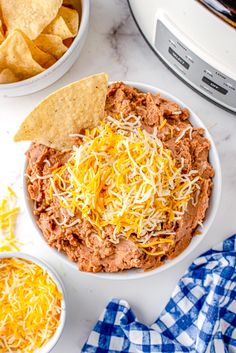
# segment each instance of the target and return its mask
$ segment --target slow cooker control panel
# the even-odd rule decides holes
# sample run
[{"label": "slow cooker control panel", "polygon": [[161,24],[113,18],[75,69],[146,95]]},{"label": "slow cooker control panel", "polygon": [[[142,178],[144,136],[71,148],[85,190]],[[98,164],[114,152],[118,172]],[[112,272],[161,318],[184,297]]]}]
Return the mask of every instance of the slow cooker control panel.
[{"label": "slow cooker control panel", "polygon": [[158,54],[168,65],[171,68],[188,83],[203,94],[216,102],[233,111],[236,112],[236,82],[204,61],[177,38],[160,19],[157,22],[155,38],[155,48]]}]

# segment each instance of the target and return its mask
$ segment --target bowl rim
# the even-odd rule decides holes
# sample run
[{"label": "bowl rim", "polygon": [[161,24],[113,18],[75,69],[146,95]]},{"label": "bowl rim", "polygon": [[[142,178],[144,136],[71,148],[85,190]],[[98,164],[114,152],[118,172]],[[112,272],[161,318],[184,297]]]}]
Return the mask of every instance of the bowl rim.
[{"label": "bowl rim", "polygon": [[[219,204],[221,195],[222,177],[220,161],[216,146],[207,128],[195,112],[181,100],[172,94],[167,92],[161,88],[144,83],[131,81],[122,81],[128,85],[137,88],[143,92],[159,93],[164,97],[178,103],[181,107],[189,109],[190,115],[190,122],[196,127],[202,127],[204,130],[204,134],[210,142],[211,146],[210,153],[211,165],[212,163],[215,173],[213,180],[214,184],[210,198],[210,205],[207,211],[210,214],[207,214],[203,222],[203,229],[202,234],[194,236],[188,246],[177,256],[173,259],[167,261],[159,267],[148,271],[144,271],[141,269],[133,269],[122,271],[115,273],[107,273],[101,272],[95,273],[79,271],[83,274],[99,278],[113,280],[125,280],[145,278],[159,273],[172,267],[180,262],[190,254],[200,243],[206,235],[210,228],[215,218]],[[23,177],[23,190],[26,207],[29,216],[34,226],[42,241],[56,254],[71,267],[78,270],[78,265],[70,260],[66,255],[53,248],[48,245],[40,229],[37,225],[30,204],[32,201],[29,197],[27,187],[27,180],[25,176],[27,165],[27,158],[25,158],[24,172]],[[118,81],[109,82],[110,85]],[[211,201],[214,196],[214,202]],[[206,221],[207,221],[207,225],[205,226]]]},{"label": "bowl rim", "polygon": [[51,66],[40,73],[27,79],[11,83],[0,84],[0,91],[3,90],[10,91],[11,89],[22,88],[26,86],[30,86],[30,85],[35,83],[50,75],[55,71],[61,67],[64,63],[71,55],[80,42],[86,30],[89,19],[90,7],[90,0],[80,0],[81,2],[81,17],[78,32],[71,45],[68,49],[62,56],[62,57],[58,60]]},{"label": "bowl rim", "polygon": [[61,308],[62,308],[59,325],[56,330],[54,334],[47,343],[40,348],[35,351],[35,353],[48,353],[52,350],[59,340],[63,332],[66,320],[66,294],[64,285],[58,274],[51,265],[49,265],[46,261],[24,252],[4,252],[0,254],[0,260],[6,258],[18,258],[28,260],[36,264],[45,270],[51,276],[53,280],[56,284],[58,289],[62,294]]}]

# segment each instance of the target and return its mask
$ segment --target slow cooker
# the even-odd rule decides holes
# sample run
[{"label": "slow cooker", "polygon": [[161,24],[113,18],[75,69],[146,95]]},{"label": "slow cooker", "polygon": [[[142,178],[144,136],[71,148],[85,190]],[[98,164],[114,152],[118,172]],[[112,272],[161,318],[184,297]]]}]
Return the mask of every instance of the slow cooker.
[{"label": "slow cooker", "polygon": [[224,108],[236,114],[236,1],[200,0],[128,0],[129,6],[132,14],[138,27],[146,40],[158,56],[177,76],[194,89],[205,97]]}]

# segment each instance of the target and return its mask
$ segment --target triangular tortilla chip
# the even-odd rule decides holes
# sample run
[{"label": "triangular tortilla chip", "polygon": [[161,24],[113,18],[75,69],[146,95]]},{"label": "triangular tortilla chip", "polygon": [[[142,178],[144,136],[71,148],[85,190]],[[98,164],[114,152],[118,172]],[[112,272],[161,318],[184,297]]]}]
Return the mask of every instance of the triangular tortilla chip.
[{"label": "triangular tortilla chip", "polygon": [[50,34],[42,34],[38,36],[34,42],[38,48],[45,52],[50,54],[54,56],[57,59],[59,59],[67,50],[68,49],[66,45],[65,46],[61,38],[58,36]]},{"label": "triangular tortilla chip", "polygon": [[55,57],[50,54],[50,53],[42,51],[41,49],[36,46],[34,42],[27,37],[23,32],[20,32],[28,46],[31,52],[31,54],[34,60],[40,65],[44,68],[48,68],[53,65],[56,61]]},{"label": "triangular tortilla chip", "polygon": [[3,69],[0,73],[0,84],[11,83],[19,81],[19,80],[16,76],[10,69],[6,68],[7,69]]},{"label": "triangular tortilla chip", "polygon": [[72,34],[72,37],[74,37],[77,35],[79,26],[79,16],[78,12],[74,9],[69,8],[62,6],[59,11],[58,14],[58,15],[62,16],[66,23],[69,29]]},{"label": "triangular tortilla chip", "polygon": [[80,15],[81,11],[81,4],[80,0],[63,0],[63,5],[68,6],[75,9],[79,12]]},{"label": "triangular tortilla chip", "polygon": [[74,37],[77,35],[79,26],[79,16],[77,11],[73,9],[72,9],[62,6],[59,11],[55,19],[47,26],[43,32],[43,33],[56,35],[62,38],[62,40],[69,38]]},{"label": "triangular tortilla chip", "polygon": [[56,16],[62,4],[62,0],[0,0],[2,11],[3,18],[9,32],[11,32],[16,29],[22,30],[31,40],[35,39],[43,30]]},{"label": "triangular tortilla chip", "polygon": [[23,122],[14,139],[16,141],[28,140],[61,150],[72,148],[73,144],[73,138],[69,135],[77,133],[82,129],[91,128],[96,127],[103,118],[105,105],[108,81],[108,76],[104,73],[85,78],[62,88],[50,95],[35,108]]},{"label": "triangular tortilla chip", "polygon": [[8,36],[4,42],[0,46],[0,71],[1,71],[7,68],[14,72],[19,79],[23,80],[38,74],[44,71],[44,69],[33,57],[27,42],[26,43],[25,38],[20,31],[15,31],[8,35]]}]

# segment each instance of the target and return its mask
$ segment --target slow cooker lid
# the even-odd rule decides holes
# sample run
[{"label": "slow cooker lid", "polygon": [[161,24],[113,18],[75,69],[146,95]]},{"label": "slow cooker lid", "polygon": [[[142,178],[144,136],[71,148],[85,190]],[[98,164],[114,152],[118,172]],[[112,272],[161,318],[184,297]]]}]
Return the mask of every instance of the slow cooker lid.
[{"label": "slow cooker lid", "polygon": [[215,14],[221,19],[231,26],[236,27],[236,1],[234,0],[197,0],[201,3],[206,6],[206,8],[213,12]]}]

